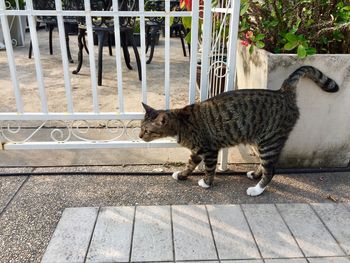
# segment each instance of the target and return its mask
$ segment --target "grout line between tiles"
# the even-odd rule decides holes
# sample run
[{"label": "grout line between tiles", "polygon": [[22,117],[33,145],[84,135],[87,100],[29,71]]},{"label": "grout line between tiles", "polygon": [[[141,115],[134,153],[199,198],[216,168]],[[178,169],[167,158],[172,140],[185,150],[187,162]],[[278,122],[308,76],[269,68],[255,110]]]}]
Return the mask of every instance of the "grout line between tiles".
[{"label": "grout line between tiles", "polygon": [[265,263],[265,261],[263,257],[260,249],[257,242],[253,232],[246,215],[243,208],[241,204],[239,204],[239,206],[244,217],[249,229],[255,244],[257,249],[258,249],[259,254],[263,262],[264,263]]},{"label": "grout line between tiles", "polygon": [[95,229],[99,215],[100,214],[101,206],[99,206],[96,217],[92,231],[88,245],[84,258],[84,261],[83,262],[85,263],[87,259],[88,254],[91,244]]},{"label": "grout line between tiles", "polygon": [[206,205],[204,205],[204,206],[206,212],[209,225],[212,237],[212,238],[214,245],[218,261],[219,259],[220,261],[220,259],[217,247],[216,241],[214,235],[212,226],[208,210]]},{"label": "grout line between tiles", "polygon": [[285,219],[282,214],[280,210],[279,210],[277,205],[275,204],[274,203],[275,209],[276,207],[277,212],[280,216],[282,220],[286,226],[291,235],[296,243],[303,256],[306,260],[309,263],[308,259],[307,259],[305,254],[300,245],[295,236],[291,230]]},{"label": "grout line between tiles", "polygon": [[308,205],[318,218],[324,226],[331,236],[335,241],[336,242],[338,246],[344,254],[346,257],[347,253],[346,252],[340,244],[340,243],[337,239],[333,234],[325,223],[317,212],[311,204],[308,204]]}]

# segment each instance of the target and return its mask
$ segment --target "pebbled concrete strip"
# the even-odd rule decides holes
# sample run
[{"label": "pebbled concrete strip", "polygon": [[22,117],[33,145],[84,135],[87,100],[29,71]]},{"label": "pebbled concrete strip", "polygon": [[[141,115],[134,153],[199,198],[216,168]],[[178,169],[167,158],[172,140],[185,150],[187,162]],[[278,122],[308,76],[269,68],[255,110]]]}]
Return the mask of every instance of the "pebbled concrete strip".
[{"label": "pebbled concrete strip", "polygon": [[135,207],[105,207],[100,209],[99,215],[96,224],[90,247],[87,256],[86,262],[128,262],[131,247],[132,231]]},{"label": "pebbled concrete strip", "polygon": [[170,206],[140,206],[136,208],[135,221],[131,260],[133,262],[158,261],[172,261],[173,259],[172,237],[171,230],[171,225]]},{"label": "pebbled concrete strip", "polygon": [[276,208],[273,204],[262,204],[260,205],[242,205],[244,213],[246,214],[247,219],[257,243],[264,258],[284,258],[303,257],[303,256],[295,241]]},{"label": "pebbled concrete strip", "polygon": [[221,260],[226,259],[259,259],[260,255],[242,211],[239,205],[207,205],[209,216],[217,246],[219,257]]},{"label": "pebbled concrete strip", "polygon": [[178,206],[176,205],[172,207],[174,240],[175,254],[175,259],[180,261],[183,260],[218,260],[213,239],[208,220],[208,218],[205,206],[192,205],[188,206]]},{"label": "pebbled concrete strip", "polygon": [[1,214],[10,201],[14,196],[27,178],[27,176],[0,176],[0,214]]},{"label": "pebbled concrete strip", "polygon": [[277,206],[288,225],[290,229],[295,237],[299,245],[307,257],[322,256],[338,256],[345,255],[334,239],[317,216],[308,204],[278,204]]},{"label": "pebbled concrete strip", "polygon": [[342,204],[334,204],[330,203],[328,204],[312,204],[312,206],[320,217],[321,219],[331,232],[339,244],[345,251],[350,256],[350,211]]},{"label": "pebbled concrete strip", "polygon": [[65,209],[45,253],[42,259],[41,263],[57,263],[72,262],[79,263],[84,261],[97,216],[99,208],[87,207],[85,208],[69,208]]}]

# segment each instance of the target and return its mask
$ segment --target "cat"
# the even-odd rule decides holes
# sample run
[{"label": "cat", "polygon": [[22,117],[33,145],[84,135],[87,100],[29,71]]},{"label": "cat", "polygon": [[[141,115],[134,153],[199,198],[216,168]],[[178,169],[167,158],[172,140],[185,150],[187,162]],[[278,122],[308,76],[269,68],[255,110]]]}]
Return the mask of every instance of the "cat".
[{"label": "cat", "polygon": [[319,70],[311,66],[303,66],[294,71],[283,83],[279,90],[250,89],[235,90],[222,93],[203,102],[192,104],[180,109],[157,110],[143,103],[142,104],[145,110],[145,116],[141,123],[141,129],[139,137],[146,142],[165,137],[176,137],[179,144],[191,150],[191,154],[185,170],[174,172],[172,176],[177,180],[185,180],[203,159],[205,166],[205,177],[197,182],[201,187],[208,188],[213,184],[219,149],[240,144],[255,145],[259,154],[260,164],[256,171],[247,172],[247,177],[251,179],[261,179],[256,185],[247,189],[247,194],[252,197],[262,194],[274,175],[274,168],[287,139],[299,117],[299,111],[296,99],[296,87],[300,78],[307,77],[311,79],[326,92],[336,92],[339,88],[336,82],[326,76]]}]

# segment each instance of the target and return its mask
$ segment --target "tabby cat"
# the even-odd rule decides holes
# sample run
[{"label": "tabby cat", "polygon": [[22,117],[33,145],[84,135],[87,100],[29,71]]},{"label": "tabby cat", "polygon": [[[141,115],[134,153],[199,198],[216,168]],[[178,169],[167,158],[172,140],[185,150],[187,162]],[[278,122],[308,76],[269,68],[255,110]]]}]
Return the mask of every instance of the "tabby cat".
[{"label": "tabby cat", "polygon": [[190,158],[185,170],[176,172],[172,175],[175,180],[185,180],[203,159],[205,166],[205,177],[197,182],[202,188],[209,188],[213,183],[219,150],[226,147],[235,146],[242,143],[256,146],[259,154],[260,164],[257,170],[248,172],[247,177],[251,179],[261,179],[256,186],[247,188],[247,194],[251,196],[261,195],[274,175],[274,167],[289,135],[299,118],[299,111],[296,99],[296,87],[300,77],[309,77],[326,92],[338,92],[338,86],[335,81],[329,78],[317,69],[311,66],[303,66],[290,75],[283,83],[281,89],[276,91],[272,90],[255,89],[237,90],[222,93],[203,102],[192,104],[180,109],[162,110],[156,110],[145,104],[143,106],[146,112],[144,119],[141,124],[140,138],[147,142],[168,136],[176,137],[179,144],[191,150]]}]

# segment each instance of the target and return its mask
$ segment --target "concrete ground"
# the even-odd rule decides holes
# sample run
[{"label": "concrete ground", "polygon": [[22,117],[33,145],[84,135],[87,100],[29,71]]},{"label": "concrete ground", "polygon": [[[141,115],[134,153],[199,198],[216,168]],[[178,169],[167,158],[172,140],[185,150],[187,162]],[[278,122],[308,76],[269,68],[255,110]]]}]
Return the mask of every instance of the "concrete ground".
[{"label": "concrete ground", "polygon": [[[212,189],[205,190],[196,185],[200,177],[198,174],[183,182],[174,181],[170,176],[171,172],[181,169],[182,164],[163,164],[165,165],[131,166],[105,166],[46,168],[2,168],[0,179],[0,262],[40,262],[43,255],[65,208],[74,207],[138,206],[158,205],[237,204],[320,203],[343,203],[350,202],[350,172],[332,173],[297,174],[276,175],[273,181],[263,195],[255,198],[246,196],[246,188],[255,184],[244,176],[244,171],[252,169],[251,165],[241,165],[231,166],[230,169],[236,171],[233,175],[219,174]],[[342,225],[348,230],[349,224],[348,220]]]}]

